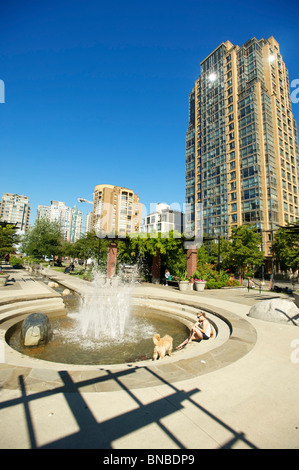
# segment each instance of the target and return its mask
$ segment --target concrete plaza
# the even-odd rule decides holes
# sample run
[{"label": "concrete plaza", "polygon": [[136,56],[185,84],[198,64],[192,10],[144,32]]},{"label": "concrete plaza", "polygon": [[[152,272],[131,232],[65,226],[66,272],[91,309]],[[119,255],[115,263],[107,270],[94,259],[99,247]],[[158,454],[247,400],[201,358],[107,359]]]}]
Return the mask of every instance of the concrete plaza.
[{"label": "concrete plaza", "polygon": [[[229,339],[216,349],[203,352],[201,343],[194,343],[161,361],[145,361],[144,365],[129,364],[125,367],[73,367],[66,370],[62,367],[43,367],[37,359],[36,365],[18,353],[11,355],[6,349],[0,369],[0,449],[154,449],[165,450],[234,448],[257,449],[299,448],[299,330],[294,326],[262,321],[247,316],[250,307],[260,300],[276,297],[289,298],[285,295],[241,289],[227,289],[199,292],[180,292],[176,288],[140,283],[134,289],[134,295],[180,302],[227,315],[232,321],[234,329]],[[0,326],[9,309],[29,305],[34,298],[44,302],[60,302],[60,295],[22,270],[10,270],[12,282],[0,289]],[[88,284],[72,276],[48,270],[49,276],[70,289],[82,293]]]}]

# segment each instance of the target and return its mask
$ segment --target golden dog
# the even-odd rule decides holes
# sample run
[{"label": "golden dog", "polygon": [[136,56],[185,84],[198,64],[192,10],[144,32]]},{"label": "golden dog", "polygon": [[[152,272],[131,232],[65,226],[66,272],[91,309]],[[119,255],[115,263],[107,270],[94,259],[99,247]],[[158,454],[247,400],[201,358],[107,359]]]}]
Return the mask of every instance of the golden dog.
[{"label": "golden dog", "polygon": [[170,356],[172,356],[173,343],[173,339],[170,335],[166,335],[162,338],[161,339],[159,334],[155,334],[153,337],[153,342],[155,346],[154,349],[153,360],[157,360],[158,358],[163,359],[167,353]]}]

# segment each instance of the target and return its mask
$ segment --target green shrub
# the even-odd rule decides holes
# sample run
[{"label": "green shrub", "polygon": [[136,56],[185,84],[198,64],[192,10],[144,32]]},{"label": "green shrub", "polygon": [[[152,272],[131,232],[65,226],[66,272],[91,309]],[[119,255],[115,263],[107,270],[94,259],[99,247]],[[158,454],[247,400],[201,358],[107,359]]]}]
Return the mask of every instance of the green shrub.
[{"label": "green shrub", "polygon": [[23,267],[23,260],[20,258],[16,256],[12,255],[11,254],[9,261],[10,265],[12,266],[19,267]]},{"label": "green shrub", "polygon": [[219,289],[227,285],[226,284],[226,283],[220,280],[209,280],[208,282],[207,280],[206,287],[208,289]]},{"label": "green shrub", "polygon": [[241,285],[239,281],[235,279],[229,279],[226,284],[227,287],[239,286]]},{"label": "green shrub", "polygon": [[193,275],[194,279],[199,279],[207,281],[206,288],[211,289],[217,289],[226,286],[229,279],[229,274],[225,271],[220,270],[220,272],[217,271],[215,265],[208,263],[202,263],[197,266],[197,271]]}]

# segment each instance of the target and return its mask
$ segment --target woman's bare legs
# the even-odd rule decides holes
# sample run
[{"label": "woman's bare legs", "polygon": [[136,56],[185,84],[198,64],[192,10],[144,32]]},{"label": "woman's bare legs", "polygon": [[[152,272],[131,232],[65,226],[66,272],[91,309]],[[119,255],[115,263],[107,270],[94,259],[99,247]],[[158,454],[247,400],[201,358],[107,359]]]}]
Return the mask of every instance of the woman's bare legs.
[{"label": "woman's bare legs", "polygon": [[194,340],[199,340],[203,339],[203,336],[200,330],[194,326],[191,329],[189,337],[183,342],[178,346],[177,345],[176,349],[180,349],[182,348],[186,345],[190,343]]}]

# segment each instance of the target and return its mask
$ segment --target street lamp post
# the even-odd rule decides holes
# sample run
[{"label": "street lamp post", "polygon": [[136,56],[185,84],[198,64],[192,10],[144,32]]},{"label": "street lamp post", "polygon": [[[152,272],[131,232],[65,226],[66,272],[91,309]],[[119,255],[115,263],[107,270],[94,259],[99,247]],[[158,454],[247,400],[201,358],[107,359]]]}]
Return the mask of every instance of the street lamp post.
[{"label": "street lamp post", "polygon": [[88,200],[84,198],[78,198],[78,202],[83,202],[88,203],[93,205],[93,202]]},{"label": "street lamp post", "polygon": [[221,255],[220,240],[220,233],[218,236],[218,270],[220,274]]}]

